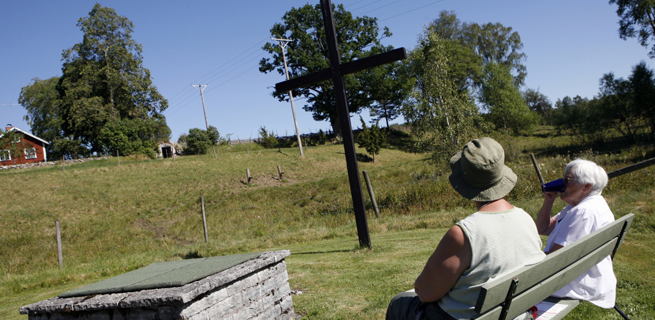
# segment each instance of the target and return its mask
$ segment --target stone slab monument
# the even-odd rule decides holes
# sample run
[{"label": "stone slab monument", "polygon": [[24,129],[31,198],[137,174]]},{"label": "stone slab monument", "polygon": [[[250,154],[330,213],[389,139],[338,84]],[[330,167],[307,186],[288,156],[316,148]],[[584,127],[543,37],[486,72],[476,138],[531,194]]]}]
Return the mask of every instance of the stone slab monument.
[{"label": "stone slab monument", "polygon": [[156,263],[116,277],[63,293],[56,297],[19,308],[21,314],[28,314],[30,320],[126,320],[130,319],[149,320],[272,319],[295,319],[285,259],[290,254],[289,250],[193,259]]}]

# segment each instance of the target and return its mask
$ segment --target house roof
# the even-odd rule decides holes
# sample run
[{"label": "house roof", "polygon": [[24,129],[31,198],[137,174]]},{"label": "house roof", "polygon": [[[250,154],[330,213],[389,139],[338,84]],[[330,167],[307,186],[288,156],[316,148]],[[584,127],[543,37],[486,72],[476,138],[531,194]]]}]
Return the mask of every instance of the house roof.
[{"label": "house roof", "polygon": [[[8,130],[9,131],[16,131],[20,132],[37,140],[49,145],[50,143],[44,140],[21,129],[16,127],[13,127]],[[3,136],[5,135],[0,135],[0,139]]]}]

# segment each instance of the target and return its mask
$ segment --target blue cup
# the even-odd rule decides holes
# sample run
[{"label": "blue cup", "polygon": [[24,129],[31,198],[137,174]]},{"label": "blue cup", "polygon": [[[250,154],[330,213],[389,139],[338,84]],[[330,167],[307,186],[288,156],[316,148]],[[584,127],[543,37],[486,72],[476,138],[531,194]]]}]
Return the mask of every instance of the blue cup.
[{"label": "blue cup", "polygon": [[558,179],[553,181],[542,184],[542,188],[543,192],[564,192],[566,188],[566,184],[565,184],[563,179]]}]

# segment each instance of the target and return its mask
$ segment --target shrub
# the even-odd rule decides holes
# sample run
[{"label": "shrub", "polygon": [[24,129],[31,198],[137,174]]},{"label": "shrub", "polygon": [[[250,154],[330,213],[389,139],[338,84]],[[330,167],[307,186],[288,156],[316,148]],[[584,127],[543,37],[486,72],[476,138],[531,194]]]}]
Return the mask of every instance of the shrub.
[{"label": "shrub", "polygon": [[388,135],[387,132],[380,129],[377,123],[371,126],[370,128],[366,126],[366,123],[360,115],[360,120],[362,124],[363,128],[359,134],[357,138],[357,142],[359,146],[365,148],[368,153],[372,156],[374,163],[375,161],[375,154],[379,154],[379,152],[382,146],[386,141]]},{"label": "shrub", "polygon": [[272,132],[268,132],[265,127],[266,126],[261,126],[259,132],[260,138],[257,143],[261,145],[266,148],[272,148],[276,147],[279,143],[278,139],[277,138]]}]

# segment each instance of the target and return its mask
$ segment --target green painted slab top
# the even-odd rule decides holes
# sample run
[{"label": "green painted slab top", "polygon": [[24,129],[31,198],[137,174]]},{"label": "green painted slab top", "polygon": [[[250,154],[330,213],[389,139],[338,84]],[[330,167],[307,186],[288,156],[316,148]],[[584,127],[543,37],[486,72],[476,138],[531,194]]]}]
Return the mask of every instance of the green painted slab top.
[{"label": "green painted slab top", "polygon": [[228,269],[255,258],[259,257],[262,253],[248,253],[236,255],[203,258],[164,262],[154,263],[146,267],[139,269],[108,279],[60,294],[60,298],[101,294],[118,293],[142,290],[182,286]]}]

